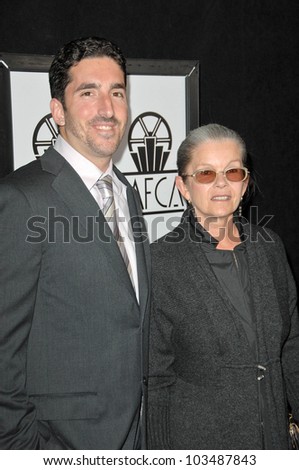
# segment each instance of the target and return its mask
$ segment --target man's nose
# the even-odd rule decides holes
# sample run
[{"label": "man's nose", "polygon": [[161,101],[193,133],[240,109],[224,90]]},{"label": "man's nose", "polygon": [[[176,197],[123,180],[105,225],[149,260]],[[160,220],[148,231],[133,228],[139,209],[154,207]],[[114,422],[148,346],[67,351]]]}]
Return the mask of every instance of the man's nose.
[{"label": "man's nose", "polygon": [[107,118],[111,118],[114,114],[114,112],[112,100],[110,96],[108,95],[103,95],[99,97],[98,102],[98,113],[99,115]]}]

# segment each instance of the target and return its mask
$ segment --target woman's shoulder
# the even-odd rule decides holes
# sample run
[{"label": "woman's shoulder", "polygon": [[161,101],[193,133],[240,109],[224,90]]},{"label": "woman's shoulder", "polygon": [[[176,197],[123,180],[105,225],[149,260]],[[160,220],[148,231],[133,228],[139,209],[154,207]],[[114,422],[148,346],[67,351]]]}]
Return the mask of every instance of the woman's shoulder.
[{"label": "woman's shoulder", "polygon": [[265,225],[256,225],[251,223],[243,226],[243,231],[245,235],[245,239],[247,244],[249,243],[254,246],[263,248],[265,250],[269,253],[276,254],[281,253],[285,254],[285,249],[283,241],[281,237],[277,232]]},{"label": "woman's shoulder", "polygon": [[162,236],[155,240],[151,244],[151,250],[154,252],[173,250],[177,250],[181,246],[185,245],[190,238],[190,225],[186,219],[185,214],[183,214],[180,223],[170,231],[169,231]]},{"label": "woman's shoulder", "polygon": [[172,249],[177,249],[178,245],[184,243],[185,238],[185,232],[184,228],[180,224],[171,231],[168,232],[156,240],[151,243],[151,250],[155,252],[158,251],[167,249],[174,250]]},{"label": "woman's shoulder", "polygon": [[264,225],[258,225],[248,222],[246,219],[245,222],[242,222],[243,233],[245,234],[245,238],[250,240],[252,242],[270,243],[281,242],[281,239],[277,232],[267,226],[266,222]]}]

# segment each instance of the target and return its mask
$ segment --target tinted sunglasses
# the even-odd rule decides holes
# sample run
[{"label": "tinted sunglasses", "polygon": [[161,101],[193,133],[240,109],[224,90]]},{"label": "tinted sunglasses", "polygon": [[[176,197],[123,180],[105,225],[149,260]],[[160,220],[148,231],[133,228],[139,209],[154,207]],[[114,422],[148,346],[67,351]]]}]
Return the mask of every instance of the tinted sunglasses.
[{"label": "tinted sunglasses", "polygon": [[217,172],[213,170],[208,169],[204,170],[197,170],[192,174],[183,174],[182,177],[192,177],[197,183],[206,184],[214,182],[218,174],[222,174],[228,181],[233,182],[240,182],[244,181],[248,178],[249,172],[247,168],[230,168],[226,170]]}]

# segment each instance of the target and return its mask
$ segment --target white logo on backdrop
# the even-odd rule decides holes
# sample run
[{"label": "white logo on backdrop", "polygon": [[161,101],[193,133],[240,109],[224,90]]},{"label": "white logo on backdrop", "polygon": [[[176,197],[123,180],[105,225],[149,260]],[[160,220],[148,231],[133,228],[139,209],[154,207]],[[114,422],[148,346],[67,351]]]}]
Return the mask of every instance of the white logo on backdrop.
[{"label": "white logo on backdrop", "polygon": [[123,173],[128,177],[133,187],[138,191],[144,215],[145,214],[157,214],[173,212],[177,212],[184,209],[184,203],[182,198],[175,185],[175,176],[177,173],[177,169],[169,170],[164,169],[172,147],[172,136],[170,127],[164,117],[157,113],[153,112],[145,112],[136,117],[130,127],[128,135],[128,145],[131,156],[137,169],[137,172],[131,173]]},{"label": "white logo on backdrop", "polygon": [[44,152],[50,145],[54,145],[58,134],[57,128],[55,123],[52,117],[51,113],[43,117],[38,123],[35,128],[33,135],[32,142],[34,154],[36,158],[40,157]]},{"label": "white logo on backdrop", "polygon": [[159,114],[152,112],[147,112],[140,115],[135,119],[130,128],[128,138],[128,144],[130,152],[139,173],[157,172],[162,171],[169,156],[172,145],[172,139],[170,127],[164,118]]}]

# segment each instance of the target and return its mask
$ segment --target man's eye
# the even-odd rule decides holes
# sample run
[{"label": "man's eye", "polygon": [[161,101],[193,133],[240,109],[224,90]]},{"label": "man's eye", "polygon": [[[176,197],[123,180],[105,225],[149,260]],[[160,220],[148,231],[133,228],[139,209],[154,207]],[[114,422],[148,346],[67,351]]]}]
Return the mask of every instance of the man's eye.
[{"label": "man's eye", "polygon": [[113,96],[121,98],[124,97],[124,93],[121,91],[115,91],[114,93],[113,91]]},{"label": "man's eye", "polygon": [[92,92],[90,91],[86,91],[82,92],[81,96],[87,96],[87,97],[92,95]]}]

